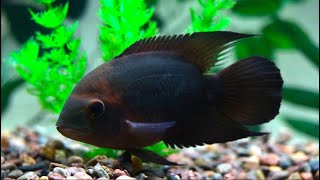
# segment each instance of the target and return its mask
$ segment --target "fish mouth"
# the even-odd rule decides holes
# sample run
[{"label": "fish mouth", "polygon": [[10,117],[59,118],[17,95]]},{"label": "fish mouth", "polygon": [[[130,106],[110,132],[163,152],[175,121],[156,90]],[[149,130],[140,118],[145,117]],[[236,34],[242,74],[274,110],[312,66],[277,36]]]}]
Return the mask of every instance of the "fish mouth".
[{"label": "fish mouth", "polygon": [[81,137],[89,135],[91,133],[89,129],[90,128],[73,128],[61,126],[58,126],[56,127],[59,132],[63,135],[67,137],[73,138],[74,137]]}]

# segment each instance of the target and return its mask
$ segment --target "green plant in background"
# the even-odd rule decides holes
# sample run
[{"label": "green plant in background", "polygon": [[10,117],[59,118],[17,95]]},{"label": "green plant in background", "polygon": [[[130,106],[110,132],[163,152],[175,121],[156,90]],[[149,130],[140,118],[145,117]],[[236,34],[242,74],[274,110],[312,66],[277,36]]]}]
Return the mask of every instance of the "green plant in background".
[{"label": "green plant in background", "polygon": [[[246,17],[267,18],[270,20],[262,20],[267,23],[260,29],[260,32],[253,32],[256,34],[261,34],[263,38],[252,38],[241,41],[236,47],[236,53],[237,59],[239,59],[254,55],[260,55],[275,60],[274,53],[282,51],[297,51],[304,55],[318,70],[319,68],[319,49],[310,38],[303,28],[293,22],[283,19],[279,17],[280,10],[286,5],[290,3],[302,3],[304,0],[261,0],[258,2],[255,0],[239,0],[232,10],[235,14]],[[289,86],[285,84],[283,94],[284,101],[304,107],[308,107],[318,111],[319,107],[319,92],[317,92],[299,87]],[[292,117],[289,115],[282,115],[285,122],[291,127],[303,133],[316,138],[319,138],[319,121],[314,119],[307,120],[306,118]]]},{"label": "green plant in background", "polygon": [[[103,61],[108,61],[118,55],[137,40],[157,35],[157,24],[150,20],[154,12],[154,8],[148,8],[143,0],[100,0],[101,4],[101,8],[99,14],[103,24],[100,28],[100,36],[101,48],[103,56]],[[105,148],[96,148],[92,147],[90,151],[85,154],[87,158],[93,157],[102,153],[107,155],[109,157],[116,157],[119,153],[119,151]],[[165,156],[175,152],[174,150],[167,148],[163,141],[153,145],[146,148],[157,153],[160,155]]]},{"label": "green plant in background", "polygon": [[78,25],[77,21],[71,26],[62,25],[62,23],[66,17],[68,10],[68,2],[63,6],[53,6],[52,3],[56,0],[40,0],[39,3],[45,5],[47,11],[36,13],[29,9],[31,15],[33,20],[40,25],[51,30],[51,34],[43,34],[40,32],[36,32],[34,37],[29,40],[17,51],[12,53],[8,59],[8,62],[14,66],[19,75],[31,85],[28,87],[28,91],[33,95],[37,95],[44,109],[50,110],[55,113],[59,113],[66,99],[70,94],[73,87],[85,73],[86,62],[86,58],[85,54],[79,51],[80,39],[72,37]]},{"label": "green plant in background", "polygon": [[101,6],[99,15],[103,23],[103,24],[100,28],[100,36],[101,48],[103,56],[103,61],[108,61],[118,55],[124,50],[137,40],[153,36],[157,34],[157,24],[150,20],[154,12],[154,8],[148,8],[143,0],[100,0]]},{"label": "green plant in background", "polygon": [[215,31],[225,29],[229,26],[231,20],[229,18],[222,16],[220,11],[225,10],[231,9],[235,4],[237,2],[234,0],[198,0],[199,4],[200,4],[202,9],[201,13],[197,13],[194,9],[190,8],[190,13],[192,22],[191,26],[187,29],[187,32],[200,32]]}]

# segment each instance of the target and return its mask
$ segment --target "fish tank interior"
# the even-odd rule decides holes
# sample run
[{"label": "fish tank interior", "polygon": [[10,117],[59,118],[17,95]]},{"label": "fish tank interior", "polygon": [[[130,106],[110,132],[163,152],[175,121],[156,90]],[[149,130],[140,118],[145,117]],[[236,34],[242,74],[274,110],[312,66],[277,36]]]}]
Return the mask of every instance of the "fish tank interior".
[{"label": "fish tank interior", "polygon": [[[319,1],[315,0],[99,0],[1,0],[1,179],[166,179],[315,179],[319,179]],[[147,162],[136,156],[130,156],[126,151],[102,148],[69,139],[58,132],[55,125],[66,99],[80,79],[100,65],[109,62],[137,40],[154,36],[181,34],[213,31],[230,31],[258,36],[241,40],[232,47],[226,59],[218,66],[212,67],[208,73],[216,73],[241,59],[252,56],[261,56],[272,60],[280,70],[283,81],[282,100],[278,116],[267,123],[249,128],[255,131],[268,132],[268,135],[223,143],[209,144],[201,146],[171,149],[162,142],[145,148],[169,160],[183,165],[177,166],[163,165]]]}]

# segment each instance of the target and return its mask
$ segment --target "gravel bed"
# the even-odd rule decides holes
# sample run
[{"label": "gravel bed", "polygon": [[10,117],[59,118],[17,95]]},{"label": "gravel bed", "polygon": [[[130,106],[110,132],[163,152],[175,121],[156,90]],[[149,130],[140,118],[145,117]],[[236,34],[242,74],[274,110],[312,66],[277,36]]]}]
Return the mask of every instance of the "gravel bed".
[{"label": "gravel bed", "polygon": [[125,180],[136,179],[140,180],[151,179],[166,179],[170,180],[189,179],[262,179],[319,180],[319,146],[314,142],[309,142],[292,144],[288,143],[292,135],[287,132],[282,133],[273,141],[268,135],[256,138],[249,138],[223,144],[218,144],[201,146],[194,148],[186,148],[179,151],[179,153],[169,155],[167,159],[185,165],[179,166],[166,166],[143,162],[135,156],[131,157],[126,153],[122,154],[118,159],[110,158],[102,154],[91,159],[87,159],[81,155],[86,149],[80,144],[72,144],[49,138],[44,137],[36,132],[29,129],[19,127],[14,132],[1,132],[1,179],[8,180],[15,179],[22,180],[26,179],[55,180],[63,179],[68,180],[107,180],[111,179],[120,180]]}]

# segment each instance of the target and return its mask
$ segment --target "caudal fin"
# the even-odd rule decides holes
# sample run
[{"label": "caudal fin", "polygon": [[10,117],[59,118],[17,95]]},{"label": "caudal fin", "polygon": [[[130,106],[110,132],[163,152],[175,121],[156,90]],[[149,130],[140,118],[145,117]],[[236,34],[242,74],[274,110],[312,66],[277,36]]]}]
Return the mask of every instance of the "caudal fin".
[{"label": "caudal fin", "polygon": [[283,81],[279,70],[272,61],[262,57],[250,57],[239,61],[223,70],[218,73],[216,77],[221,86],[218,103],[217,108],[231,119],[243,125],[255,125],[267,122],[273,119],[279,112],[280,105],[282,98],[282,91]]}]

